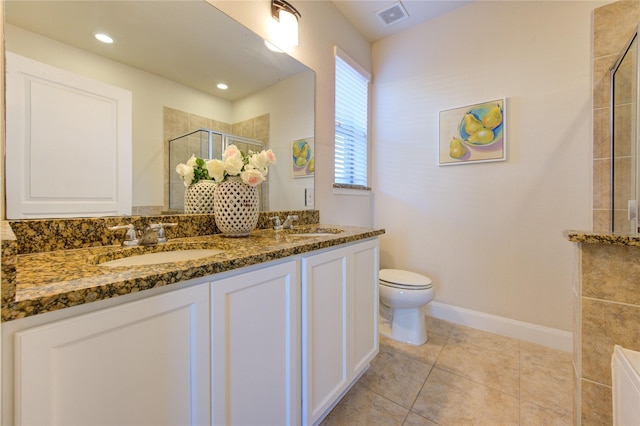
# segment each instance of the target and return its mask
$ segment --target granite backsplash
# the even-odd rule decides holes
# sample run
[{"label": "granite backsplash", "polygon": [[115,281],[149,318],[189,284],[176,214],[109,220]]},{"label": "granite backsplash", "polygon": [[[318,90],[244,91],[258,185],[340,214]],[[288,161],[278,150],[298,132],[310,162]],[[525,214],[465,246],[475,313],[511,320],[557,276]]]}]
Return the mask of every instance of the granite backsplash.
[{"label": "granite backsplash", "polygon": [[[8,224],[15,237],[16,244],[6,247],[17,254],[26,254],[101,246],[118,245],[124,238],[126,230],[111,231],[106,228],[113,226],[132,224],[138,229],[142,229],[151,223],[177,223],[177,226],[166,228],[166,234],[168,239],[217,234],[221,232],[216,227],[213,215],[194,215],[180,214],[178,215],[132,216],[119,216],[80,218],[40,219],[8,220]],[[273,222],[270,218],[277,215],[283,220],[289,215],[297,215],[298,219],[293,225],[307,225],[319,223],[319,210],[303,210],[301,211],[277,211],[261,212],[258,220],[257,229],[265,229],[273,227]],[[6,248],[3,244],[3,256]]]}]

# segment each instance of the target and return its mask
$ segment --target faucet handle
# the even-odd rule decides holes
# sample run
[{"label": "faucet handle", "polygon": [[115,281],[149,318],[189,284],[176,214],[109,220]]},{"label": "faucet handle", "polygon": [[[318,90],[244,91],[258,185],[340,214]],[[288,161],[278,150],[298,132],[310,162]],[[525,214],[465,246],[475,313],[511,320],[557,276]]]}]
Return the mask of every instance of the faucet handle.
[{"label": "faucet handle", "polygon": [[128,224],[126,225],[119,225],[107,227],[108,230],[117,230],[122,229],[135,230],[135,228],[133,224]]},{"label": "faucet handle", "polygon": [[278,216],[274,216],[274,217],[269,218],[274,221],[274,230],[281,230],[282,228],[281,222],[279,217]]},{"label": "faucet handle", "polygon": [[292,229],[293,227],[293,221],[297,220],[299,216],[295,215],[288,215],[286,218],[285,222],[283,223],[282,227],[286,229]]},{"label": "faucet handle", "polygon": [[172,227],[177,226],[177,223],[158,223],[156,224],[151,224],[150,223],[149,228],[157,231],[157,237],[158,243],[163,243],[167,241],[165,230],[166,227]]},{"label": "faucet handle", "polygon": [[139,240],[138,240],[135,227],[132,223],[127,225],[120,225],[108,227],[107,229],[114,231],[114,230],[127,229],[126,233],[125,238],[122,242],[122,246],[134,246],[138,245]]}]

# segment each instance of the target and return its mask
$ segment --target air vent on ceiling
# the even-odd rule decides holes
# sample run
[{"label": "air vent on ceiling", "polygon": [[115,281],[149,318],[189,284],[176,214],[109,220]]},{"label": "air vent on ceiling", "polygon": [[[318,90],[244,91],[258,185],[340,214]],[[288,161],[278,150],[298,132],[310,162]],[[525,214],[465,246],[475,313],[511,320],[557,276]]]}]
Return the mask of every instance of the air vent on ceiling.
[{"label": "air vent on ceiling", "polygon": [[382,22],[383,22],[385,26],[389,26],[400,21],[405,19],[409,17],[408,13],[400,1],[390,6],[375,13]]}]

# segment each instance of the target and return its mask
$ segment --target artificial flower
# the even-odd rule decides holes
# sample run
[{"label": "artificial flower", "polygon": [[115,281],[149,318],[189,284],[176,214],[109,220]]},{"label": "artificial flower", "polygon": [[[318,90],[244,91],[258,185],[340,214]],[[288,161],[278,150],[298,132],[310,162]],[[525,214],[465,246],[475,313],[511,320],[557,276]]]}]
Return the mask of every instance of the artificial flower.
[{"label": "artificial flower", "polygon": [[252,186],[256,186],[263,182],[266,178],[264,174],[260,171],[256,169],[244,170],[240,175],[243,182],[247,184]]},{"label": "artificial flower", "polygon": [[243,155],[239,151],[235,152],[231,155],[227,155],[226,150],[223,156],[224,162],[224,166],[226,171],[229,176],[236,176],[240,174],[243,170],[245,165],[243,159]]},{"label": "artificial flower", "polygon": [[192,168],[196,166],[197,164],[197,158],[193,153],[192,155],[188,161],[187,160],[186,165],[192,167]]},{"label": "artificial flower", "polygon": [[180,176],[181,180],[182,180],[185,187],[188,187],[192,182],[194,178],[194,172],[193,167],[190,166],[182,163],[181,163],[176,166],[176,171]]},{"label": "artificial flower", "polygon": [[214,181],[219,182],[223,181],[225,176],[225,171],[224,162],[218,159],[212,159],[214,160],[209,160],[205,162],[208,171],[210,175]]}]

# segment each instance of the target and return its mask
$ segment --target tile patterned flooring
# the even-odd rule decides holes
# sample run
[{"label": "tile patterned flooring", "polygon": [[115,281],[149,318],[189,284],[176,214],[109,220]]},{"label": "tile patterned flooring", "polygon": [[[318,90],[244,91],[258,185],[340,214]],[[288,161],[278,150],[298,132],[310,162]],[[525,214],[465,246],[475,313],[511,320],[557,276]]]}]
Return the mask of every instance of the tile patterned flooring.
[{"label": "tile patterned flooring", "polygon": [[537,345],[432,318],[426,317],[429,340],[422,346],[411,346],[380,336],[380,351],[369,369],[322,422],[321,426],[390,425],[420,426],[441,425],[484,425],[491,426],[514,425],[528,426],[573,425],[573,386],[571,354]]}]

